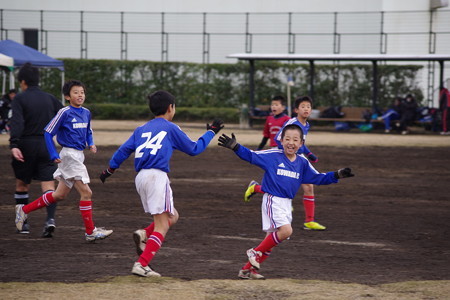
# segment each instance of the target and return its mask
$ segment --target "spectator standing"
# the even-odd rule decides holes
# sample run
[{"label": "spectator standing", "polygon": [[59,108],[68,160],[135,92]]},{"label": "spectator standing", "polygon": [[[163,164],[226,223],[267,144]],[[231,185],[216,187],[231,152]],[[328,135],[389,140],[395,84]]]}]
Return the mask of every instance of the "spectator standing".
[{"label": "spectator standing", "polygon": [[442,130],[440,134],[443,135],[450,135],[450,91],[446,88],[442,88],[440,94],[440,107],[439,107],[442,114]]},{"label": "spectator standing", "polygon": [[[11,104],[12,116],[10,120],[10,148],[12,156],[12,167],[16,178],[15,193],[15,199],[16,205],[28,204],[29,198],[29,186],[33,179],[41,182],[41,189],[44,194],[55,190],[55,184],[53,178],[53,174],[57,169],[56,164],[51,161],[46,146],[44,135],[44,128],[52,119],[63,106],[59,100],[52,95],[42,91],[39,87],[39,70],[27,62],[20,70],[18,74],[18,78],[22,92],[15,97]],[[56,226],[54,218],[56,209],[56,203],[47,207],[47,218],[44,226],[43,237],[51,237]],[[29,233],[29,224],[26,222],[18,232],[21,233]]]},{"label": "spectator standing", "polygon": [[10,118],[11,104],[12,101],[16,95],[16,89],[12,89],[0,99],[0,115],[1,119],[0,128],[0,133],[6,133],[9,131],[8,124]]}]

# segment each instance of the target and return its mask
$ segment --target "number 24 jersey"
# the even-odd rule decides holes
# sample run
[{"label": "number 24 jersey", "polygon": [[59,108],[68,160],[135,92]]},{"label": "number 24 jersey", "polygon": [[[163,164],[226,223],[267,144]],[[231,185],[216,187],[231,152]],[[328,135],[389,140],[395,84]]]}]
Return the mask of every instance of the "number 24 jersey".
[{"label": "number 24 jersey", "polygon": [[135,156],[134,163],[137,173],[142,169],[159,169],[167,173],[170,171],[169,164],[170,159],[174,150],[178,150],[193,156],[197,155],[204,151],[215,135],[213,131],[208,131],[201,136],[197,141],[193,141],[181,130],[179,126],[163,118],[156,118],[135,129],[131,136],[114,154],[110,161],[110,167],[116,169],[134,152]]}]

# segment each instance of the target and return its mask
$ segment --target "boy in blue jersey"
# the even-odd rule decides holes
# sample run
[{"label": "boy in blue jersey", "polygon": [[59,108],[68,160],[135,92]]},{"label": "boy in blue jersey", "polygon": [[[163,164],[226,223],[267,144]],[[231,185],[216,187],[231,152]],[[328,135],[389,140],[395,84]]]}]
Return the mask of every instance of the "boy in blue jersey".
[{"label": "boy in blue jersey", "polygon": [[166,91],[156,91],[148,96],[149,108],[156,118],[135,129],[131,136],[114,154],[109,163],[109,168],[103,171],[99,178],[104,182],[134,151],[134,163],[137,174],[135,180],[136,189],[141,199],[145,212],[153,215],[153,222],[146,228],[135,231],[133,235],[136,245],[139,258],[132,267],[132,274],[145,277],[162,276],[150,268],[149,263],[160,248],[170,227],[177,222],[179,215],[174,206],[173,197],[168,176],[170,159],[174,150],[178,150],[193,156],[202,153],[216,134],[224,127],[222,120],[215,120],[212,125],[207,124],[207,130],[196,142],[191,140],[178,126],[171,122],[175,114],[175,97]]},{"label": "boy in blue jersey", "polygon": [[304,156],[297,153],[304,143],[303,130],[297,125],[291,124],[284,127],[281,133],[281,143],[284,149],[273,149],[261,151],[252,151],[238,143],[233,133],[231,138],[224,134],[219,137],[219,145],[231,149],[242,159],[261,168],[265,171],[262,182],[262,187],[264,194],[261,207],[262,213],[262,228],[266,235],[265,239],[256,247],[247,250],[248,262],[239,272],[238,277],[242,279],[265,279],[258,271],[261,263],[268,258],[273,248],[292,235],[292,200],[300,187],[304,183],[323,185],[337,183],[339,178],[352,177],[351,169],[346,167],[335,172],[320,173],[312,166]]},{"label": "boy in blue jersey", "polygon": [[[324,230],[327,228],[315,221],[315,199],[313,185],[311,184],[302,184],[302,188],[304,193],[303,198],[303,203],[305,216],[304,225],[304,230],[314,230],[319,231]],[[295,108],[297,115],[297,117],[292,118],[286,122],[283,126],[291,124],[295,124],[301,127],[303,131],[305,141],[310,128],[310,124],[307,120],[311,113],[312,109],[312,99],[307,96],[296,98],[295,104]],[[245,193],[244,200],[249,202],[249,198],[256,193],[261,193],[261,186],[255,181],[251,181]],[[305,143],[299,148],[299,154],[303,154],[310,162],[314,163],[318,162],[318,157],[309,150]],[[275,141],[280,149],[282,148],[281,141],[281,129],[275,137]]]},{"label": "boy in blue jersey", "polygon": [[[91,116],[90,111],[82,106],[85,100],[85,93],[86,89],[83,83],[77,80],[72,80],[65,83],[63,87],[63,95],[70,105],[60,109],[56,116],[51,120],[44,130],[44,134],[48,151],[50,155],[51,160],[58,164],[58,168],[53,175],[59,182],[55,192],[50,192],[43,195],[30,204],[16,206],[16,227],[20,231],[28,213],[56,202],[65,199],[74,186],[80,195],[79,207],[86,230],[85,235],[86,241],[91,242],[105,238],[112,234],[113,231],[95,227],[92,216],[92,192],[88,184],[90,180],[84,161],[84,155],[83,151],[87,145],[92,153],[96,153],[97,149],[93,141],[91,126],[90,127]],[[59,155],[57,152],[53,140],[54,135],[57,135],[57,141],[63,147]]]}]

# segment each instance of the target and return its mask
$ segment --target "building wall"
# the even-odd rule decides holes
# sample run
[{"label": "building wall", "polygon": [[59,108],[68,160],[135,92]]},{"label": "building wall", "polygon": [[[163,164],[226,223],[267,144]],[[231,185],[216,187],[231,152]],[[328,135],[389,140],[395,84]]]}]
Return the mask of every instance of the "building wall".
[{"label": "building wall", "polygon": [[[160,61],[218,62],[234,63],[225,56],[234,53],[290,53],[325,54],[335,53],[352,54],[409,54],[448,53],[450,48],[450,7],[439,9],[433,15],[433,25],[431,29],[435,34],[430,36],[430,23],[429,0],[229,0],[225,1],[211,0],[170,0],[160,1],[138,0],[80,0],[76,1],[60,0],[0,0],[0,8],[3,9],[1,39],[12,39],[23,43],[23,28],[39,28],[40,51],[57,58],[132,59]],[[427,96],[428,67],[422,73],[422,85]],[[449,74],[449,62],[444,73]],[[434,83],[435,88],[438,77],[436,72]]]}]

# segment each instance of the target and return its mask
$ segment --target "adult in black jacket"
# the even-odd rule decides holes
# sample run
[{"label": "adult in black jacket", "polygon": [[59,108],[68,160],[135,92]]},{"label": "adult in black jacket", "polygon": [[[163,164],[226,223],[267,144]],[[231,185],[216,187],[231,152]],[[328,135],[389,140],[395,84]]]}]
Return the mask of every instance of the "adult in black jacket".
[{"label": "adult in black jacket", "polygon": [[[43,193],[55,190],[55,183],[53,178],[53,174],[58,167],[50,159],[46,146],[44,136],[44,128],[49,123],[59,110],[63,107],[60,101],[53,96],[43,91],[39,87],[39,70],[27,62],[20,70],[18,74],[18,78],[22,92],[17,95],[11,105],[12,115],[10,122],[10,146],[12,157],[12,165],[16,179],[15,196],[16,205],[21,204],[28,204],[29,197],[28,193],[30,184],[33,179],[41,182],[41,188]],[[55,227],[54,217],[56,208],[56,203],[47,207],[47,219],[44,226],[43,237],[51,237]],[[25,224],[21,233],[29,233],[29,225]]]},{"label": "adult in black jacket", "polygon": [[401,113],[400,122],[400,129],[402,134],[408,134],[409,132],[409,126],[411,126],[416,118],[417,111],[418,105],[416,101],[412,95],[408,94],[401,104],[400,109],[400,115]]}]

